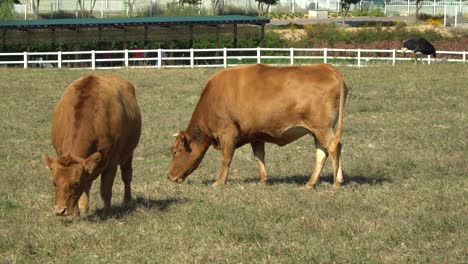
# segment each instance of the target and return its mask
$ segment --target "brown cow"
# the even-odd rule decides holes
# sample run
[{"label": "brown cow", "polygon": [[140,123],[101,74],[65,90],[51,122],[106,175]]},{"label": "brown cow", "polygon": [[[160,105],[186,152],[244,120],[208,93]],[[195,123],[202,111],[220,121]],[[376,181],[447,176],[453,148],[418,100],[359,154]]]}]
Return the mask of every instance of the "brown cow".
[{"label": "brown cow", "polygon": [[[211,77],[207,83],[186,130],[175,134],[176,139],[172,147],[173,157],[169,170],[169,179],[180,183],[198,167],[210,145],[222,152],[222,158],[220,174],[213,186],[225,184],[228,171],[235,149],[245,144],[250,143],[259,168],[260,183],[265,183],[267,176],[264,159],[265,153],[264,146],[265,142],[273,143],[282,146],[292,142],[307,134],[314,136],[317,151],[315,168],[306,187],[311,188],[316,184],[328,154],[331,156],[334,173],[334,188],[339,187],[344,181],[342,173],[340,157],[341,147],[340,139],[342,134],[344,106],[347,90],[344,80],[334,67],[326,64],[291,67],[278,67],[262,65],[243,66],[224,70]],[[332,129],[338,121],[336,133]]]},{"label": "brown cow", "polygon": [[72,214],[79,217],[80,210],[88,210],[89,195],[92,182],[101,174],[101,196],[104,202],[104,212],[106,216],[111,215],[111,204],[112,188],[118,165],[120,166],[122,177],[125,187],[124,202],[129,202],[131,198],[132,162],[133,152],[138,143],[141,130],[141,120],[140,111],[136,100],[134,86],[126,80],[112,76],[106,76],[88,75],[75,81],[68,86],[54,111],[52,126],[52,142],[58,158],[53,158],[44,153],[42,157],[52,174],[51,179],[55,187],[55,203],[54,210],[56,215],[63,215]]}]

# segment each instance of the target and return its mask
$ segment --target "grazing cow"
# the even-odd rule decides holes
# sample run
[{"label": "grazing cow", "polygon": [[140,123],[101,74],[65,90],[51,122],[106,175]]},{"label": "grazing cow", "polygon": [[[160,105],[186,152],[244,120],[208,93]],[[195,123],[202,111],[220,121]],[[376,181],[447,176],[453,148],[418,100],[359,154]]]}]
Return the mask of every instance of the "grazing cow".
[{"label": "grazing cow", "polygon": [[92,182],[101,174],[101,196],[104,202],[104,212],[106,216],[111,216],[111,204],[112,188],[118,165],[120,168],[125,188],[124,202],[129,202],[131,198],[132,163],[133,153],[139,141],[141,129],[141,120],[140,111],[136,100],[134,86],[126,80],[112,76],[106,76],[88,75],[75,81],[68,86],[53,113],[52,132],[52,142],[57,155],[56,159],[44,154],[42,158],[52,174],[51,179],[55,188],[55,203],[54,210],[56,215],[65,215],[72,214],[79,217],[80,210],[88,210],[89,195]]},{"label": "grazing cow", "polygon": [[418,55],[432,55],[435,59],[436,57],[436,50],[434,46],[427,40],[423,38],[414,37],[407,40],[403,43],[402,51],[404,51],[411,50],[413,53],[415,61],[415,63],[417,63]]},{"label": "grazing cow", "polygon": [[[194,111],[187,129],[174,134],[176,138],[172,148],[173,157],[169,169],[169,179],[180,183],[198,167],[210,145],[222,152],[221,171],[213,186],[225,184],[228,171],[235,149],[250,142],[258,166],[260,183],[265,183],[267,176],[264,157],[265,153],[264,146],[265,142],[273,143],[282,146],[292,142],[307,134],[314,136],[317,151],[315,168],[306,186],[311,189],[316,184],[328,154],[332,157],[334,176],[334,188],[339,187],[344,182],[340,159],[341,145],[340,141],[343,127],[343,113],[347,90],[344,80],[334,67],[324,64],[307,66],[285,67],[278,67],[263,65],[252,65],[226,69],[216,74],[209,79]],[[332,129],[338,121],[335,134]]]}]

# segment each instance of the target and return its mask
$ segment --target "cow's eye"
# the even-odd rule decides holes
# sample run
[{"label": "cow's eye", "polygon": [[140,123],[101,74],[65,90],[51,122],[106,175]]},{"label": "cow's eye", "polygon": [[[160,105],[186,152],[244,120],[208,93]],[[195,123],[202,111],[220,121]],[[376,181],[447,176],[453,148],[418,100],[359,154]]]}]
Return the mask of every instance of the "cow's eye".
[{"label": "cow's eye", "polygon": [[176,151],[174,151],[173,154],[174,157],[177,157],[178,156],[178,152]]}]

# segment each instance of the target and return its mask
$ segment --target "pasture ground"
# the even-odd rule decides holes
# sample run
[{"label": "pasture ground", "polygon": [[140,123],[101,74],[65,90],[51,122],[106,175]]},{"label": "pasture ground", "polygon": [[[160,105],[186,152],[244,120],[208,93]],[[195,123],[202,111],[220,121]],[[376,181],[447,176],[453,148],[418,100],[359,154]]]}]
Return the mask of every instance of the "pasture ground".
[{"label": "pasture ground", "polygon": [[257,169],[249,145],[236,150],[227,185],[216,189],[210,186],[220,167],[220,154],[211,147],[199,168],[181,185],[169,182],[166,177],[171,155],[172,134],[185,128],[207,78],[219,69],[112,70],[97,72],[122,76],[135,83],[143,118],[142,138],[135,154],[133,189],[134,201],[131,206],[121,207],[123,188],[119,174],[114,187],[113,208],[114,218],[105,220],[101,219],[103,205],[99,192],[99,179],[95,182],[92,191],[90,212],[81,219],[59,218],[51,214],[54,198],[53,186],[39,156],[44,153],[54,154],[50,141],[50,124],[53,109],[67,84],[89,71],[0,69],[0,137],[0,263],[294,263],[466,263],[468,259],[468,179],[468,133],[468,66],[457,64],[414,65],[405,64],[394,67],[339,68],[350,88],[345,114],[345,127],[343,139],[343,164],[348,183],[336,193],[332,191],[331,161],[328,161],[319,186],[309,192],[302,188],[312,172],[315,154],[312,137],[305,137],[285,147],[267,145],[266,155],[269,180],[266,186],[257,185]]}]

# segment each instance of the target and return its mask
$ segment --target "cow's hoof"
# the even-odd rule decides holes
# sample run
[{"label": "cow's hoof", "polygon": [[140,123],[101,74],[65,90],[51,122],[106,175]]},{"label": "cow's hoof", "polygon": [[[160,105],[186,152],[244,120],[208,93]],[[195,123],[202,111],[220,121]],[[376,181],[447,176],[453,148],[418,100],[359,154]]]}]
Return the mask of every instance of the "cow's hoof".
[{"label": "cow's hoof", "polygon": [[215,181],[212,185],[213,188],[215,188],[219,186],[225,185],[225,183],[223,182]]},{"label": "cow's hoof", "polygon": [[335,182],[333,185],[333,190],[336,191],[341,187],[342,183],[338,182]]},{"label": "cow's hoof", "polygon": [[304,187],[305,191],[306,190],[314,189],[315,188],[317,184],[315,183],[307,183]]}]

